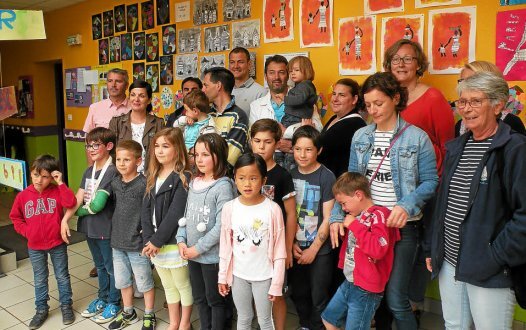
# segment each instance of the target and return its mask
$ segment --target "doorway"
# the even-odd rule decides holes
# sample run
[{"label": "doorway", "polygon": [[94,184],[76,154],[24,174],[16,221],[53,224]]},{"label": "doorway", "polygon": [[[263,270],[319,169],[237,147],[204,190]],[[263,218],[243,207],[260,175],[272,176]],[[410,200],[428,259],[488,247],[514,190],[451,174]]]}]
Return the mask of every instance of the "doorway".
[{"label": "doorway", "polygon": [[68,184],[68,173],[66,149],[66,141],[64,137],[65,120],[64,101],[63,74],[63,68],[62,61],[57,61],[59,62],[54,63],[54,73],[55,89],[56,109],[56,113],[57,123],[56,128],[57,132],[56,133],[58,141],[58,155],[62,172],[63,174],[63,179],[66,184]]}]

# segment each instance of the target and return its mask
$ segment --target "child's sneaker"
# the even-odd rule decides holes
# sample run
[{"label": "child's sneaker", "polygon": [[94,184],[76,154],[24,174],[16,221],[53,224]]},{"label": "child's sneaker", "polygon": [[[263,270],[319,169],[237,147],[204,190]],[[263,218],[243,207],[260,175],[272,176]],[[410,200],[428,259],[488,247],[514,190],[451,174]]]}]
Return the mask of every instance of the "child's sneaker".
[{"label": "child's sneaker", "polygon": [[119,313],[121,309],[119,305],[109,304],[107,304],[103,312],[102,313],[91,318],[91,320],[95,322],[100,324],[112,321]]},{"label": "child's sneaker", "polygon": [[143,323],[142,330],[154,330],[156,325],[156,317],[154,313],[147,313],[149,314],[144,314],[143,319]]},{"label": "child's sneaker", "polygon": [[61,305],[61,309],[63,324],[66,325],[72,324],[75,320],[75,316],[71,305]]},{"label": "child's sneaker", "polygon": [[48,316],[48,310],[37,310],[35,315],[33,317],[29,325],[29,329],[37,329],[41,327],[47,318]]},{"label": "child's sneaker", "polygon": [[102,312],[106,306],[105,302],[97,298],[90,303],[86,310],[84,310],[81,314],[81,316],[88,318],[88,317],[92,317]]},{"label": "child's sneaker", "polygon": [[122,329],[131,324],[136,323],[139,319],[135,310],[133,310],[132,313],[125,313],[124,311],[118,315],[116,319],[111,322],[108,327],[108,329],[113,330]]}]

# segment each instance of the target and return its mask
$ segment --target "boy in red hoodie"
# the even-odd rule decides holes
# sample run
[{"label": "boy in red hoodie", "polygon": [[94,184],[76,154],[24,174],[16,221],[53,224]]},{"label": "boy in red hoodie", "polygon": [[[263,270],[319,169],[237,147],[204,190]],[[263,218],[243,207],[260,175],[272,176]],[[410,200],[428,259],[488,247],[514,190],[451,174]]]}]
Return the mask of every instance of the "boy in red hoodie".
[{"label": "boy in red hoodie", "polygon": [[370,329],[371,321],[380,302],[392,269],[395,243],[401,238],[397,228],[388,228],[385,223],[391,211],[385,207],[374,205],[371,196],[368,180],[360,173],[348,172],[343,174],[338,178],[333,187],[333,193],[337,202],[341,204],[342,208],[347,214],[344,221],[344,226],[349,229],[348,244],[345,252],[344,269],[344,274],[347,280],[342,283],[322,314],[323,323],[328,330],[338,329],[345,325],[345,330],[354,330]]},{"label": "boy in red hoodie", "polygon": [[[58,161],[51,155],[42,155],[35,160],[30,169],[33,184],[17,195],[10,213],[10,217],[17,232],[28,240],[28,254],[33,267],[34,279],[36,313],[29,325],[29,329],[38,329],[47,318],[49,309],[48,280],[49,273],[47,261],[49,254],[52,262],[58,287],[60,305],[64,325],[73,323],[75,319],[72,308],[72,293],[68,263],[67,247],[61,237],[61,221],[64,214],[63,208],[73,208],[76,204],[75,194],[63,183]],[[56,181],[56,185],[51,182]]]}]

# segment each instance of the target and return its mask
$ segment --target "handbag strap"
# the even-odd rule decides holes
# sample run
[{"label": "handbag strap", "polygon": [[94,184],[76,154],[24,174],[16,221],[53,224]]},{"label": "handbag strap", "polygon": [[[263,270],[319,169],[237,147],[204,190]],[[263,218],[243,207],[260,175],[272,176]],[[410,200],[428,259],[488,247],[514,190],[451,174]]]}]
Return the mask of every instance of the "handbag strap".
[{"label": "handbag strap", "polygon": [[379,170],[383,162],[389,153],[391,149],[397,140],[407,128],[411,126],[411,124],[407,124],[395,135],[386,151],[380,161],[378,165],[369,182],[369,186],[371,186],[373,181],[376,177]]}]

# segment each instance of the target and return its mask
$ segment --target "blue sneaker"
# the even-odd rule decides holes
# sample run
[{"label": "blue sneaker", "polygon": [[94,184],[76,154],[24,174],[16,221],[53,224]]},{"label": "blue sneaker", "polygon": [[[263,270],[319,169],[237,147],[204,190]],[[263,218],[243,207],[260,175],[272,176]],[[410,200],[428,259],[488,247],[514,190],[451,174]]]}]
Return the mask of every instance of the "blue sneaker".
[{"label": "blue sneaker", "polygon": [[105,302],[97,298],[98,299],[93,300],[89,305],[81,314],[81,316],[86,317],[92,317],[102,312],[106,306]]},{"label": "blue sneaker", "polygon": [[90,319],[93,321],[100,324],[109,322],[116,318],[119,313],[120,313],[121,309],[122,308],[118,305],[111,304],[107,304],[104,310],[101,314],[94,316]]}]

